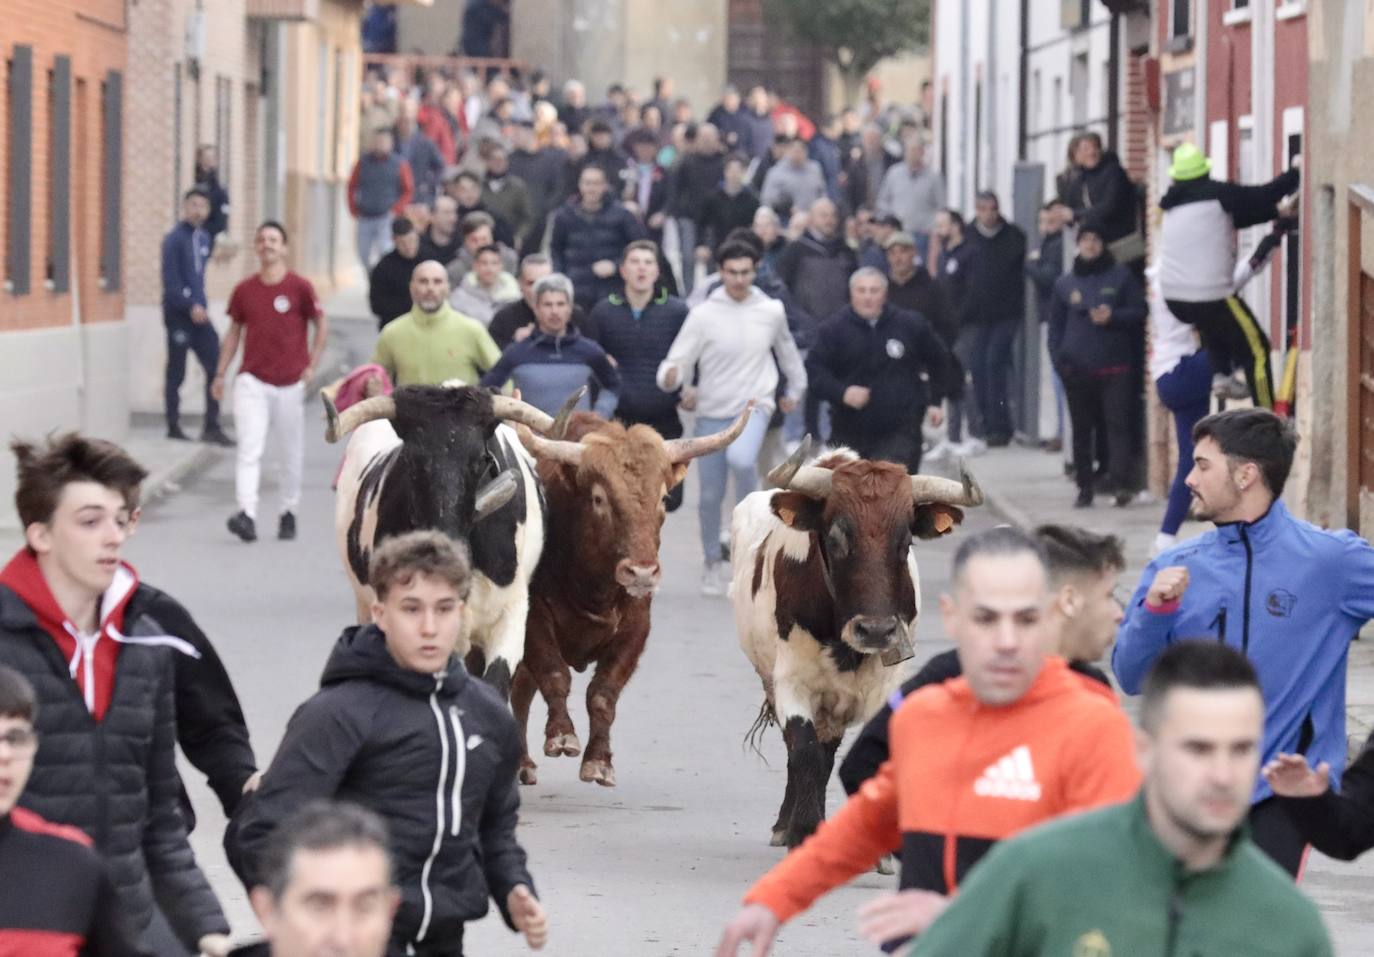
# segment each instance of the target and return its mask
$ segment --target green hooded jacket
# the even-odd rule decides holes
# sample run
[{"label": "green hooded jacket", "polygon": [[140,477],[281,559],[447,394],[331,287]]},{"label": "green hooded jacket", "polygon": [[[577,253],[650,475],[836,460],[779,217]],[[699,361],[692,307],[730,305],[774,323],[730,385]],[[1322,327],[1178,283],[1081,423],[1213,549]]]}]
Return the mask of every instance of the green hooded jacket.
[{"label": "green hooded jacket", "polygon": [[1317,908],[1240,829],[1218,865],[1192,874],[1161,844],[1148,823],[1143,793],[1131,802],[1048,823],[996,846],[972,872],[951,905],[906,953],[911,957],[1144,957],[1330,957],[1333,951]]}]

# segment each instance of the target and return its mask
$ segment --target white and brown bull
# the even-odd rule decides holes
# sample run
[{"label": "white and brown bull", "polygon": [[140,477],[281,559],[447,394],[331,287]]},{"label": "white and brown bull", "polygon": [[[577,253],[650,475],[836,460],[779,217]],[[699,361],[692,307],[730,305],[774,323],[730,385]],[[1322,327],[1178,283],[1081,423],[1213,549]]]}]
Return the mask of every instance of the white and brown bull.
[{"label": "white and brown bull", "polygon": [[965,471],[960,481],[908,473],[901,465],[860,459],[847,449],[830,452],[811,465],[801,465],[804,449],[768,476],[780,489],[751,493],[733,511],[731,535],[733,574],[731,592],[740,644],[762,681],[765,699],[760,721],[780,724],[789,757],[786,791],[772,834],[772,844],[795,847],[818,827],[825,814],[825,790],[845,728],[866,721],[890,695],[903,677],[895,662],[909,656],[920,606],[920,582],[912,541],[945,535],[963,520],[962,507],[982,504],[982,491]]},{"label": "white and brown bull", "polygon": [[524,649],[529,584],[544,548],[545,506],[534,463],[507,422],[520,423],[543,432],[558,431],[554,418],[523,402],[473,387],[450,385],[401,387],[391,395],[366,399],[338,414],[325,396],[329,442],[351,434],[337,486],[335,531],[345,570],[354,589],[359,622],[367,621],[375,595],[366,578],[373,549],[384,539],[413,530],[438,529],[468,547],[474,574],[465,614],[462,649],[469,649],[469,667],[506,697]]}]

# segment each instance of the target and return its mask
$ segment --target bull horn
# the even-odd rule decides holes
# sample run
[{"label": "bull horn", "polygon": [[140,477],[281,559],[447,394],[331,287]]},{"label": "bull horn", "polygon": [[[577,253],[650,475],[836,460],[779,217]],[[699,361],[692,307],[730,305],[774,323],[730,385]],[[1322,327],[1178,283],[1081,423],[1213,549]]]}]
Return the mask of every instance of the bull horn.
[{"label": "bull horn", "polygon": [[664,442],[670,463],[677,464],[716,452],[731,444],[743,431],[755,407],[755,402],[751,399],[746,407],[729,427],[715,434],[687,439],[673,439]]},{"label": "bull horn", "polygon": [[580,464],[585,447],[579,442],[546,438],[535,433],[522,424],[517,427],[517,434],[526,450],[538,459],[560,462],[575,466]]},{"label": "bull horn", "polygon": [[362,425],[375,420],[394,418],[396,413],[395,400],[389,396],[375,396],[356,403],[340,413],[328,397],[322,396],[327,418],[327,424],[325,437],[327,442],[334,443]]},{"label": "bull horn", "polygon": [[552,439],[563,440],[566,436],[567,428],[572,414],[587,393],[587,386],[583,385],[573,392],[562,405],[554,419],[552,427],[548,434]]},{"label": "bull horn", "polygon": [[833,480],[833,473],[830,469],[813,466],[801,466],[790,479],[787,488],[804,494],[814,499],[823,500],[829,496]]},{"label": "bull horn", "polygon": [[788,459],[771,470],[766,477],[768,482],[778,488],[787,488],[793,477],[809,456],[812,443],[812,436],[808,433],[803,438],[797,448]]},{"label": "bull horn", "polygon": [[500,419],[525,425],[539,432],[547,434],[554,425],[554,419],[539,409],[514,397],[498,394],[491,395],[493,412]]},{"label": "bull horn", "polygon": [[920,503],[937,503],[955,506],[981,506],[984,501],[984,492],[961,459],[959,463],[960,479],[956,481],[942,477],[923,475],[910,476],[913,499]]},{"label": "bull horn", "polygon": [[476,494],[474,508],[474,521],[481,521],[510,502],[518,488],[518,479],[513,469],[506,469],[480,489]]}]

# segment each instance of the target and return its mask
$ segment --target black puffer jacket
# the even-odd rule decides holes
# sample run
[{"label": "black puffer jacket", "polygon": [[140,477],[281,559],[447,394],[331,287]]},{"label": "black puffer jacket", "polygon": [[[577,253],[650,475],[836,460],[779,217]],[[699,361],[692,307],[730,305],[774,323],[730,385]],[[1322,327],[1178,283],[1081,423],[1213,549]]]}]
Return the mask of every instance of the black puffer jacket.
[{"label": "black puffer jacket", "polygon": [[[843,444],[861,444],[893,433],[919,430],[927,406],[947,396],[952,370],[951,355],[924,317],[886,304],[873,324],[848,307],[822,326],[806,360],[809,388],[822,399],[832,404],[833,440]],[[870,389],[870,401],[860,410],[844,404],[844,392],[852,385]]]},{"label": "black puffer jacket", "polygon": [[845,308],[849,302],[849,277],[857,268],[857,258],[842,237],[821,238],[809,231],[799,239],[791,243],[782,254],[778,267],[778,274],[805,316],[802,328],[793,332],[800,349],[810,348],[821,325]]},{"label": "black puffer jacket", "polygon": [[312,798],[335,798],[368,807],[386,820],[391,834],[395,879],[403,894],[392,932],[393,947],[455,939],[463,923],[486,915],[489,896],[497,902],[509,925],[505,897],[519,883],[533,888],[524,852],[515,839],[519,802],[516,779],[519,754],[516,725],[505,705],[490,687],[469,677],[456,657],[448,674],[429,675],[400,668],[386,651],[384,635],[373,625],[345,629],[324,670],[321,690],[298,708],[257,793],[246,800],[236,820],[237,844],[228,850],[246,884],[253,884],[267,839],[276,825]]},{"label": "black puffer jacket", "polygon": [[597,277],[592,270],[593,264],[604,259],[618,263],[625,248],[631,241],[648,237],[636,217],[621,204],[607,198],[597,211],[589,213],[582,207],[580,199],[575,197],[557,210],[552,227],[550,254],[556,271],[564,273],[574,284],[576,302],[586,309],[618,288],[621,281],[616,273],[606,278]]},{"label": "black puffer jacket", "polygon": [[157,903],[188,950],[205,934],[229,932],[217,900],[191,852],[179,803],[180,785],[175,762],[176,729],[172,648],[138,643],[136,639],[167,635],[167,628],[139,608],[147,586],[139,586],[125,614],[124,633],[135,640],[121,647],[116,664],[113,698],[102,722],[93,719],[58,647],[29,608],[10,588],[0,585],[0,663],[20,671],[34,686],[40,702],[36,724],[41,743],[21,804],[53,822],[75,826],[90,836],[107,863],[129,925],[145,935]]},{"label": "black puffer jacket", "polygon": [[596,305],[591,314],[601,334],[600,344],[617,365],[622,381],[618,395],[617,416],[636,422],[656,421],[677,415],[678,392],[665,392],[658,387],[656,379],[657,371],[686,319],[688,309],[685,303],[660,288],[637,320],[622,293],[615,293]]},{"label": "black puffer jacket", "polygon": [[1061,198],[1073,211],[1078,225],[1095,227],[1108,243],[1124,238],[1135,230],[1138,218],[1138,191],[1115,153],[1106,150],[1096,166],[1091,169],[1075,166],[1065,180]]},{"label": "black puffer jacket", "polygon": [[[177,740],[190,763],[205,776],[227,816],[232,815],[242,797],[243,786],[258,768],[241,707],[227,670],[210,641],[184,606],[171,596],[154,587],[142,584],[128,605],[127,616],[150,615],[168,634],[183,640],[196,650],[196,655],[174,654]],[[195,826],[189,803],[182,804],[189,830]]]}]

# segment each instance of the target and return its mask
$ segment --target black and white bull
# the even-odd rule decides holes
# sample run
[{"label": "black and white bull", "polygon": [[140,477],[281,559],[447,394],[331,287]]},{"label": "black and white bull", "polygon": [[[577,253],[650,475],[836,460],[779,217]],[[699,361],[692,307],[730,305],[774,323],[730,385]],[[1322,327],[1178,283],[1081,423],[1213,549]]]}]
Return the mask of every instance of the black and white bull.
[{"label": "black and white bull", "polygon": [[980,505],[982,491],[965,471],[961,481],[907,473],[901,465],[860,459],[847,449],[828,453],[813,465],[801,465],[804,450],[769,474],[770,480],[782,489],[753,492],[734,509],[731,528],[732,598],[740,644],[762,681],[765,697],[761,720],[780,724],[788,754],[786,791],[772,834],[772,844],[795,847],[818,827],[825,814],[825,790],[845,728],[867,720],[893,692],[903,677],[895,662],[910,656],[920,604],[920,581],[912,541],[948,534],[963,518],[960,506]]},{"label": "black and white bull", "polygon": [[391,395],[368,398],[338,414],[326,396],[327,439],[332,442],[351,433],[337,487],[335,522],[338,547],[355,594],[359,622],[367,621],[375,595],[366,578],[373,549],[384,539],[413,530],[437,529],[468,546],[474,573],[464,619],[462,650],[469,651],[469,665],[505,697],[523,653],[528,605],[528,586],[544,548],[545,505],[533,461],[506,420],[546,432],[554,428],[554,419],[526,403],[472,386],[402,386]]}]

